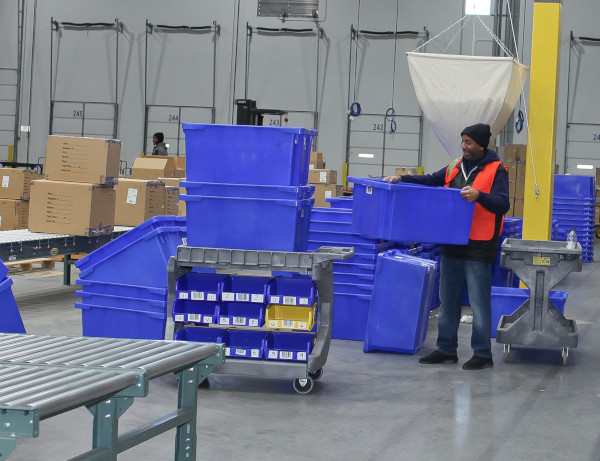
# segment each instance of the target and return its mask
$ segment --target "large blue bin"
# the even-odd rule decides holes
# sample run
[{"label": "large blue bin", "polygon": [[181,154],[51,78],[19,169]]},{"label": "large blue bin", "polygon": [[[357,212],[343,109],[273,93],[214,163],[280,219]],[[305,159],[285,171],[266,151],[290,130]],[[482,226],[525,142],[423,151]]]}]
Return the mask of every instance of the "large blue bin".
[{"label": "large blue bin", "polygon": [[140,298],[120,296],[116,296],[104,294],[94,293],[79,290],[75,292],[75,296],[82,298],[82,303],[97,306],[121,308],[138,311],[163,313],[167,311],[167,299],[155,300]]},{"label": "large blue bin", "polygon": [[308,241],[308,228],[310,220],[310,211],[315,199],[295,200],[285,200],[233,197],[200,196],[184,195],[179,197],[186,201],[188,225],[188,245],[193,246],[240,249],[305,252]]},{"label": "large blue bin", "polygon": [[208,183],[204,182],[182,181],[179,187],[186,188],[186,195],[216,196],[221,197],[235,197],[258,198],[272,199],[295,200],[311,199],[315,189],[313,184],[301,186],[287,186],[255,184]]},{"label": "large blue bin", "polygon": [[162,301],[166,302],[168,293],[167,288],[151,287],[135,285],[124,284],[105,282],[101,282],[84,279],[77,279],[76,284],[81,285],[84,293],[92,293],[122,297],[139,298],[149,300]]},{"label": "large blue bin", "polygon": [[158,216],[150,219],[94,251],[74,264],[80,269],[79,279],[153,287],[167,287],[167,264],[170,257],[176,254],[177,248],[186,236],[186,217],[164,216]]},{"label": "large blue bin", "polygon": [[348,181],[354,183],[353,215],[353,231],[368,237],[396,241],[414,241],[423,243],[468,244],[475,203],[467,201],[461,197],[459,189],[439,187],[433,187],[404,183],[391,184],[381,179],[359,178],[348,177]]},{"label": "large blue bin", "polygon": [[8,273],[9,268],[2,263],[4,262],[0,260],[0,280],[4,280],[4,279]]},{"label": "large blue bin", "polygon": [[312,139],[317,135],[317,131],[303,128],[274,127],[183,123],[182,127],[185,134],[186,146],[186,177],[188,181],[226,183],[303,186],[307,184]]},{"label": "large blue bin", "polygon": [[11,288],[13,281],[10,277],[4,277],[0,284],[0,333],[26,333],[24,325],[22,320]]},{"label": "large blue bin", "polygon": [[364,341],[366,329],[372,295],[365,295],[342,293],[334,293],[334,303],[332,327],[332,338],[336,339]]},{"label": "large blue bin", "polygon": [[373,297],[370,308],[365,338],[364,351],[381,350],[392,351],[413,354],[422,348],[425,339],[435,284],[436,263],[431,261],[399,253],[392,250],[379,255],[373,293]]},{"label": "large blue bin", "polygon": [[[491,337],[495,338],[500,319],[502,315],[510,315],[526,301],[529,297],[529,289],[525,288],[501,287],[492,286],[491,297],[491,306],[492,310],[491,323]],[[555,290],[551,290],[549,294],[549,298],[551,302],[560,312],[564,314],[564,308],[568,295],[568,291]]]},{"label": "large blue bin", "polygon": [[554,179],[554,197],[559,197],[563,199],[586,198],[595,197],[595,179],[593,176],[565,175],[555,174]]},{"label": "large blue bin", "polygon": [[294,361],[307,361],[309,355],[314,345],[315,335],[311,333],[300,333],[272,332],[265,340],[265,358],[271,360]]},{"label": "large blue bin", "polygon": [[83,336],[140,339],[147,339],[164,340],[167,316],[166,312],[146,312],[144,311],[94,305],[82,303],[75,303],[75,307],[82,310],[82,316]]}]

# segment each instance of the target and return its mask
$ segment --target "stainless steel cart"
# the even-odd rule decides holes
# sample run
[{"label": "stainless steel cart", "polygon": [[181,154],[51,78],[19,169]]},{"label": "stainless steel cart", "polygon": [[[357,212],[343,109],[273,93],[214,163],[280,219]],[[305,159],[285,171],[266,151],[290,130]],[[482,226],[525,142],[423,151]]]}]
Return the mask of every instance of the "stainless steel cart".
[{"label": "stainless steel cart", "polygon": [[[226,249],[179,246],[176,256],[171,257],[168,266],[168,305],[171,310],[175,297],[175,281],[194,267],[205,267],[230,270],[252,270],[293,272],[310,276],[315,283],[319,294],[317,308],[318,314],[316,340],[307,362],[287,362],[268,360],[250,360],[226,358],[225,363],[214,367],[214,373],[224,374],[245,375],[274,378],[287,378],[294,379],[293,386],[296,392],[303,394],[309,393],[313,388],[314,382],[321,378],[328,354],[331,337],[333,306],[333,261],[347,259],[354,255],[354,249],[343,247],[323,247],[312,253],[253,250]],[[175,332],[184,327],[183,322],[175,322]]]},{"label": "stainless steel cart", "polygon": [[570,272],[582,270],[582,248],[578,242],[575,249],[567,249],[564,241],[542,241],[510,239],[504,241],[501,247],[501,265],[510,268],[529,287],[530,293],[529,299],[510,315],[501,316],[497,330],[496,341],[504,345],[504,357],[507,362],[510,355],[511,345],[522,345],[538,347],[562,347],[563,366],[567,363],[569,347],[577,347],[578,337],[575,319],[566,319],[549,300],[549,291]]}]

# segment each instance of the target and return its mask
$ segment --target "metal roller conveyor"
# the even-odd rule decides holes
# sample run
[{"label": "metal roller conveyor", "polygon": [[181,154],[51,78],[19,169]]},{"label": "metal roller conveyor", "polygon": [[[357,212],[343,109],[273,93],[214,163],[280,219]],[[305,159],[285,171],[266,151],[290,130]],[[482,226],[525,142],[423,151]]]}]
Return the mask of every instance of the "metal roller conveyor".
[{"label": "metal roller conveyor", "polygon": [[[77,457],[76,460],[115,459],[117,454],[161,433],[177,428],[175,460],[195,459],[195,435],[197,386],[209,375],[213,366],[223,364],[223,345],[184,342],[78,337],[60,337],[40,335],[0,334],[0,461],[4,460],[15,447],[17,438],[33,438],[38,436],[40,420],[83,406],[88,407],[94,418],[93,449]],[[133,404],[133,398],[147,395],[150,380],[168,373],[176,373],[179,383],[177,411],[146,424],[126,434],[118,436],[118,418]]]}]

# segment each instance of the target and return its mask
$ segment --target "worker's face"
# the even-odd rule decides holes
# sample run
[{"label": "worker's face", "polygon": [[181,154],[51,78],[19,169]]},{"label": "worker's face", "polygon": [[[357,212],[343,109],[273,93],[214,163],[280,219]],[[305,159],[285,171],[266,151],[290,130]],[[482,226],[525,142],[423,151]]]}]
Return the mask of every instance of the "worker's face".
[{"label": "worker's face", "polygon": [[470,136],[466,135],[462,135],[462,143],[461,147],[463,152],[463,158],[470,161],[476,161],[482,158],[485,153],[485,149],[474,141]]},{"label": "worker's face", "polygon": [[158,144],[158,140],[156,136],[153,136],[153,143],[154,145]]}]

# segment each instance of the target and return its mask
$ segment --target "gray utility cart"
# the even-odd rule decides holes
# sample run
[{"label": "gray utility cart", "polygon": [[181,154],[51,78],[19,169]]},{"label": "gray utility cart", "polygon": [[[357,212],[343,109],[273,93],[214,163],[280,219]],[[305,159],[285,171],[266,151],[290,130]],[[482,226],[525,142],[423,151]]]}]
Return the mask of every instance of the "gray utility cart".
[{"label": "gray utility cart", "polygon": [[567,361],[569,348],[578,346],[578,334],[575,320],[566,318],[561,313],[549,300],[549,291],[568,274],[574,271],[578,272],[582,270],[582,248],[578,242],[575,249],[566,249],[566,242],[558,241],[542,241],[510,239],[504,241],[501,247],[501,265],[509,268],[529,287],[530,293],[529,299],[510,315],[501,316],[497,330],[496,342],[504,344],[504,357],[507,362],[509,358],[511,345],[521,345],[537,347],[562,347],[563,366]]},{"label": "gray utility cart", "polygon": [[[271,271],[292,272],[310,276],[315,283],[318,293],[316,342],[306,362],[226,358],[225,363],[214,367],[213,373],[266,377],[271,378],[287,378],[294,379],[293,386],[297,393],[308,394],[313,388],[314,382],[320,379],[327,359],[331,337],[333,306],[333,261],[351,258],[354,254],[353,247],[322,247],[312,253],[294,252],[212,248],[179,246],[176,255],[170,258],[168,266],[168,305],[170,310],[176,297],[175,288],[176,280],[195,267],[213,268],[228,271]],[[183,322],[175,322],[175,332],[184,327]]]}]

